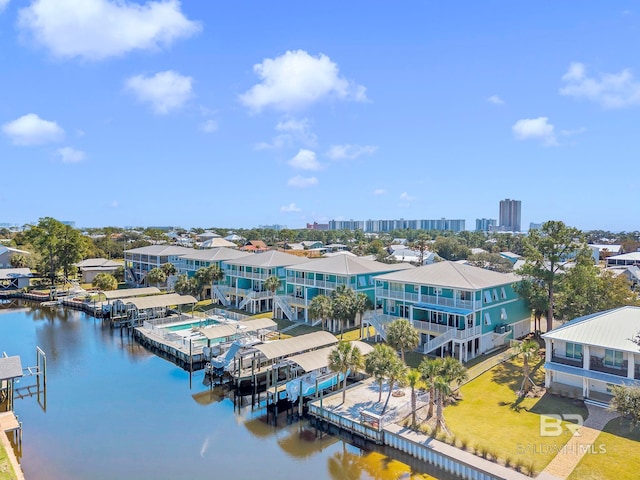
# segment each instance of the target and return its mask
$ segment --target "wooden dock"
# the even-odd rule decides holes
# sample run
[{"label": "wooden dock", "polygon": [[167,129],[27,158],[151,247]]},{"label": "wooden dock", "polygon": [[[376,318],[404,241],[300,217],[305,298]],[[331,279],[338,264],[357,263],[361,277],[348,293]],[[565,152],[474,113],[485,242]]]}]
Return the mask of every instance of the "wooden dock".
[{"label": "wooden dock", "polygon": [[9,435],[13,435],[14,443],[18,449],[21,449],[22,443],[22,428],[21,424],[13,411],[0,412],[0,443],[4,448],[7,453],[8,459],[15,474],[15,478],[19,480],[24,480],[24,475],[21,468],[13,446],[9,439]]}]

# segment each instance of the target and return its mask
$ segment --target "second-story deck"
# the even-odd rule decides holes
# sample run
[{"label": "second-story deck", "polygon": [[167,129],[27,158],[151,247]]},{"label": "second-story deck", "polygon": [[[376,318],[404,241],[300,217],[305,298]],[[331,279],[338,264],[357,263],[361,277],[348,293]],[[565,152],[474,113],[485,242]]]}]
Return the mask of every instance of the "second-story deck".
[{"label": "second-story deck", "polygon": [[429,305],[434,305],[460,309],[467,310],[476,310],[482,308],[482,301],[466,300],[436,295],[429,295],[425,294],[408,292],[401,290],[388,289],[377,287],[375,291],[377,299],[385,298],[395,300],[405,301],[417,304],[423,304],[425,307]]}]

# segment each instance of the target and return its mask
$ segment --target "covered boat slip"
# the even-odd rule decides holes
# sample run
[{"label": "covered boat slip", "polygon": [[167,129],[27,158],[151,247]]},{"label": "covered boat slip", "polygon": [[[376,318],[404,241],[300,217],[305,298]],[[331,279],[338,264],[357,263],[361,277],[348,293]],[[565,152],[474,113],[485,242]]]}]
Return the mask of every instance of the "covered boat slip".
[{"label": "covered boat slip", "polygon": [[134,288],[106,291],[102,292],[102,293],[108,301],[119,299],[136,297],[140,297],[152,295],[157,295],[162,292],[156,287],[145,287],[143,288]]},{"label": "covered boat slip", "polygon": [[198,301],[191,295],[181,295],[173,293],[173,294],[156,295],[123,299],[117,299],[114,303],[110,305],[110,317],[112,321],[122,321],[138,324],[145,320],[167,317],[169,307],[176,307],[186,305],[194,306]]},{"label": "covered boat slip", "polygon": [[277,340],[258,345],[242,352],[234,358],[229,372],[238,383],[243,380],[252,379],[255,385],[257,375],[262,375],[272,370],[272,378],[266,381],[272,385],[276,383],[281,367],[288,378],[291,364],[287,361],[288,357],[337,344],[339,339],[329,332],[322,331],[307,334],[283,340]]}]

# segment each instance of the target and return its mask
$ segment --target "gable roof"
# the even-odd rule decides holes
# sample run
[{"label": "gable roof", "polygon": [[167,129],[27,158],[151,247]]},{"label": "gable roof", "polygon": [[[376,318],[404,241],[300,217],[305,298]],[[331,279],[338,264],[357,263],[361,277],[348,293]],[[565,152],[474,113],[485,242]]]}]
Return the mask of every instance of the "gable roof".
[{"label": "gable roof", "polygon": [[82,269],[101,268],[108,268],[112,267],[115,268],[122,266],[122,264],[108,259],[102,258],[89,258],[91,259],[86,259],[80,262],[75,264],[78,268]]},{"label": "gable roof", "polygon": [[338,338],[329,332],[322,331],[315,332],[283,340],[278,340],[254,346],[268,359],[284,357],[297,353],[301,353],[312,349],[334,344],[338,343]]},{"label": "gable roof", "polygon": [[261,267],[283,267],[305,263],[310,261],[305,257],[301,257],[294,255],[274,250],[264,252],[255,254],[250,254],[245,257],[238,259],[226,261],[227,264],[235,265]]},{"label": "gable roof", "polygon": [[32,277],[31,269],[27,268],[7,268],[5,269],[0,269],[0,280],[8,280],[18,278]]},{"label": "gable roof", "polygon": [[205,249],[210,248],[229,247],[233,248],[237,248],[237,245],[223,238],[215,237],[216,238],[211,238],[201,243],[200,248]]},{"label": "gable roof", "polygon": [[207,261],[221,261],[242,258],[251,255],[251,253],[239,251],[238,250],[224,247],[216,247],[218,248],[194,250],[181,256],[181,258],[185,259]]},{"label": "gable roof", "polygon": [[376,277],[376,280],[380,280],[437,286],[470,290],[474,290],[512,283],[520,281],[521,277],[512,273],[501,273],[469,265],[447,261],[443,261],[399,272],[390,273]]},{"label": "gable roof", "polygon": [[577,318],[550,332],[543,334],[542,338],[546,338],[596,346],[623,351],[639,353],[640,347],[630,340],[636,336],[640,330],[640,307],[626,306]]},{"label": "gable roof", "polygon": [[621,255],[610,256],[606,259],[608,260],[625,260],[636,261],[640,261],[640,252],[630,252],[632,253],[621,254]]},{"label": "gable roof", "polygon": [[264,241],[260,240],[252,240],[248,241],[246,246],[248,246],[250,245],[260,249],[268,249],[268,247]]},{"label": "gable roof", "polygon": [[20,254],[24,254],[28,255],[32,254],[30,252],[11,247],[0,245],[0,255],[9,252]]},{"label": "gable roof", "polygon": [[150,245],[147,246],[126,250],[125,249],[125,253],[131,253],[147,255],[160,256],[179,256],[190,253],[195,249],[186,247],[169,245]]},{"label": "gable roof", "polygon": [[342,275],[353,275],[375,273],[390,272],[400,270],[404,270],[414,268],[406,264],[388,264],[372,260],[346,255],[338,255],[309,261],[299,266],[290,267],[291,270],[320,273]]}]

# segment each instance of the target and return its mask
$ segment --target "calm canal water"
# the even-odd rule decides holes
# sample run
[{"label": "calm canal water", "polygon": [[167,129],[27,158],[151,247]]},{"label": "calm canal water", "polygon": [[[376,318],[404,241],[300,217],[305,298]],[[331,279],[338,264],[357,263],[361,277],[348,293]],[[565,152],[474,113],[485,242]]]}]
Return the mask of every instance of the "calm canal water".
[{"label": "calm canal water", "polygon": [[[440,478],[450,478],[421,463],[406,459],[413,467],[375,452],[366,452],[330,435],[318,440],[305,421],[288,425],[284,416],[276,428],[264,422],[265,411],[234,407],[232,393],[203,386],[203,373],[189,374],[171,363],[150,353],[126,336],[102,326],[100,321],[75,311],[24,306],[15,302],[0,305],[0,352],[21,356],[23,367],[36,365],[35,347],[40,346],[46,352],[48,369],[46,412],[35,398],[16,399],[15,410],[23,424],[23,455],[21,461],[27,479],[207,479],[215,477],[233,479],[367,479],[432,478],[425,471]],[[36,383],[34,378],[24,377],[16,388]]]}]

